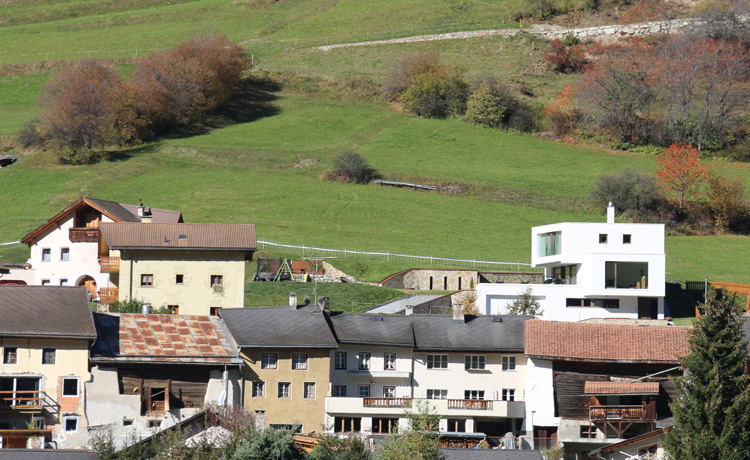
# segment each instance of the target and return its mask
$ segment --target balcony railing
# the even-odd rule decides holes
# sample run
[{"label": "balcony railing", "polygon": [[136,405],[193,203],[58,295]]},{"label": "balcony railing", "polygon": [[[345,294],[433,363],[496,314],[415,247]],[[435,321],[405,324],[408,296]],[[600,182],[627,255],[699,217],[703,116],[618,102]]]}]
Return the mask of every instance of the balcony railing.
[{"label": "balcony railing", "polygon": [[118,301],[119,293],[119,288],[99,288],[99,298],[100,302],[114,302]]},{"label": "balcony railing", "polygon": [[118,272],[120,267],[120,258],[116,257],[101,257],[99,261],[100,266],[102,272]]},{"label": "balcony railing", "polygon": [[69,238],[71,242],[97,242],[98,240],[99,231],[98,228],[79,227],[69,228]]},{"label": "balcony railing", "polygon": [[593,421],[651,421],[655,420],[655,417],[649,416],[644,406],[592,406],[590,409],[590,419]]},{"label": "balcony railing", "polygon": [[365,397],[363,401],[363,407],[412,407],[412,398],[381,398]]},{"label": "balcony railing", "polygon": [[33,391],[29,390],[15,391],[0,391],[0,409],[9,409],[21,411],[41,411],[45,404],[45,395],[44,391]]},{"label": "balcony railing", "polygon": [[493,410],[493,400],[462,399],[448,399],[448,409],[463,409],[486,410]]}]

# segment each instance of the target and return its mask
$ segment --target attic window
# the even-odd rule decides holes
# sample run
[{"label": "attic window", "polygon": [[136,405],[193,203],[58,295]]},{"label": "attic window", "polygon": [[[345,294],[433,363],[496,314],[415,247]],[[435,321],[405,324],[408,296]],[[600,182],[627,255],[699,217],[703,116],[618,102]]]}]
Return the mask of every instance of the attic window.
[{"label": "attic window", "polygon": [[178,236],[178,239],[181,240],[185,240],[187,239],[187,235],[182,234]]}]

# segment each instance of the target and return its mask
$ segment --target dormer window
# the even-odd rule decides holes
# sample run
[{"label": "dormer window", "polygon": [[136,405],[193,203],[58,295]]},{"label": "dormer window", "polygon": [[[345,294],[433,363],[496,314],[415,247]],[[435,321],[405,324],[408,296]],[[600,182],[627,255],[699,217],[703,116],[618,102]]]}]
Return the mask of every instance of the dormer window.
[{"label": "dormer window", "polygon": [[561,253],[561,231],[552,232],[541,234],[539,236],[539,257],[544,257],[553,255],[557,255]]}]

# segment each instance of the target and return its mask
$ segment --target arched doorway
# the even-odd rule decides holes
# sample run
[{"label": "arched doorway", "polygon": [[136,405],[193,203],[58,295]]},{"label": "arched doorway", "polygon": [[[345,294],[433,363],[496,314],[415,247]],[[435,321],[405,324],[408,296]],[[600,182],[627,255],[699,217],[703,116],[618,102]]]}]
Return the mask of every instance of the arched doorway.
[{"label": "arched doorway", "polygon": [[98,294],[96,281],[90,276],[83,276],[78,283],[78,286],[85,286],[87,290],[92,298],[97,298]]}]

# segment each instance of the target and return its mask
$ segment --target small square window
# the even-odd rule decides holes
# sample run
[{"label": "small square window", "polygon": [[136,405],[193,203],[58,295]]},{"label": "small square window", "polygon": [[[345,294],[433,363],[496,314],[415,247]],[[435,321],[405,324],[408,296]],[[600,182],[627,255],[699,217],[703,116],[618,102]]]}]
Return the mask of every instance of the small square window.
[{"label": "small square window", "polygon": [[504,401],[515,401],[515,389],[502,389],[501,396],[501,400]]},{"label": "small square window", "polygon": [[261,369],[277,369],[278,354],[274,353],[263,353],[261,357]]},{"label": "small square window", "polygon": [[395,398],[396,396],[396,387],[394,386],[384,386],[383,389],[383,397],[386,398]]},{"label": "small square window", "polygon": [[179,305],[169,305],[167,306],[170,311],[170,313],[174,315],[178,315],[179,313]]},{"label": "small square window", "polygon": [[265,382],[261,381],[253,381],[252,384],[252,398],[262,398],[264,397],[265,389]]},{"label": "small square window", "polygon": [[212,287],[215,286],[223,286],[223,275],[211,275],[210,278],[210,282]]},{"label": "small square window", "polygon": [[54,365],[56,362],[56,349],[52,348],[42,348],[42,364],[47,365]]},{"label": "small square window", "polygon": [[218,316],[218,310],[222,307],[210,307],[210,316]]},{"label": "small square window", "polygon": [[302,354],[292,353],[292,370],[307,370],[308,366],[308,354]]},{"label": "small square window", "polygon": [[514,356],[503,356],[502,359],[502,371],[515,371],[516,369],[516,357]]},{"label": "small square window", "polygon": [[51,261],[51,249],[49,248],[43,248],[42,251],[42,261]]},{"label": "small square window", "polygon": [[123,419],[122,423],[124,427],[125,426],[132,426],[133,422],[133,419]]},{"label": "small square window", "polygon": [[287,399],[291,397],[291,382],[279,382],[278,385],[278,391],[277,396],[278,398]]},{"label": "small square window", "polygon": [[51,281],[49,279],[45,279],[41,281],[41,285],[44,286],[49,286],[51,285]]},{"label": "small square window", "polygon": [[370,397],[370,385],[366,384],[359,384],[358,387],[358,397]]},{"label": "small square window", "polygon": [[142,274],[141,277],[141,281],[140,285],[143,286],[153,286],[154,281],[153,276],[153,274]]},{"label": "small square window", "polygon": [[70,259],[70,252],[69,248],[61,248],[60,256],[60,260],[63,261],[69,261]]},{"label": "small square window", "polygon": [[5,347],[3,350],[3,364],[17,364],[18,351],[17,347]]},{"label": "small square window", "polygon": [[608,237],[608,235],[606,234],[599,234],[599,242],[600,244],[604,244],[607,243]]},{"label": "small square window", "polygon": [[148,420],[147,426],[149,427],[147,428],[159,428],[161,424],[161,421],[159,420]]},{"label": "small square window", "polygon": [[62,278],[64,279],[60,279],[60,286],[68,286],[68,279]]},{"label": "small square window", "polygon": [[315,383],[313,382],[304,382],[304,399],[315,399]]},{"label": "small square window", "polygon": [[629,244],[631,243],[632,235],[630,234],[623,234],[623,244]]},{"label": "small square window", "polygon": [[336,397],[346,397],[347,395],[347,387],[344,385],[334,385],[333,392],[333,396]]},{"label": "small square window", "polygon": [[180,284],[178,285],[184,284],[184,275],[182,274],[176,274],[176,278],[175,280],[176,284]]},{"label": "small square window", "polygon": [[67,397],[75,397],[79,395],[79,379],[76,377],[62,377],[62,396]]},{"label": "small square window", "polygon": [[342,370],[347,368],[347,353],[345,352],[336,352],[335,355],[335,369]]},{"label": "small square window", "polygon": [[64,431],[67,432],[77,432],[78,428],[78,417],[64,417]]}]

